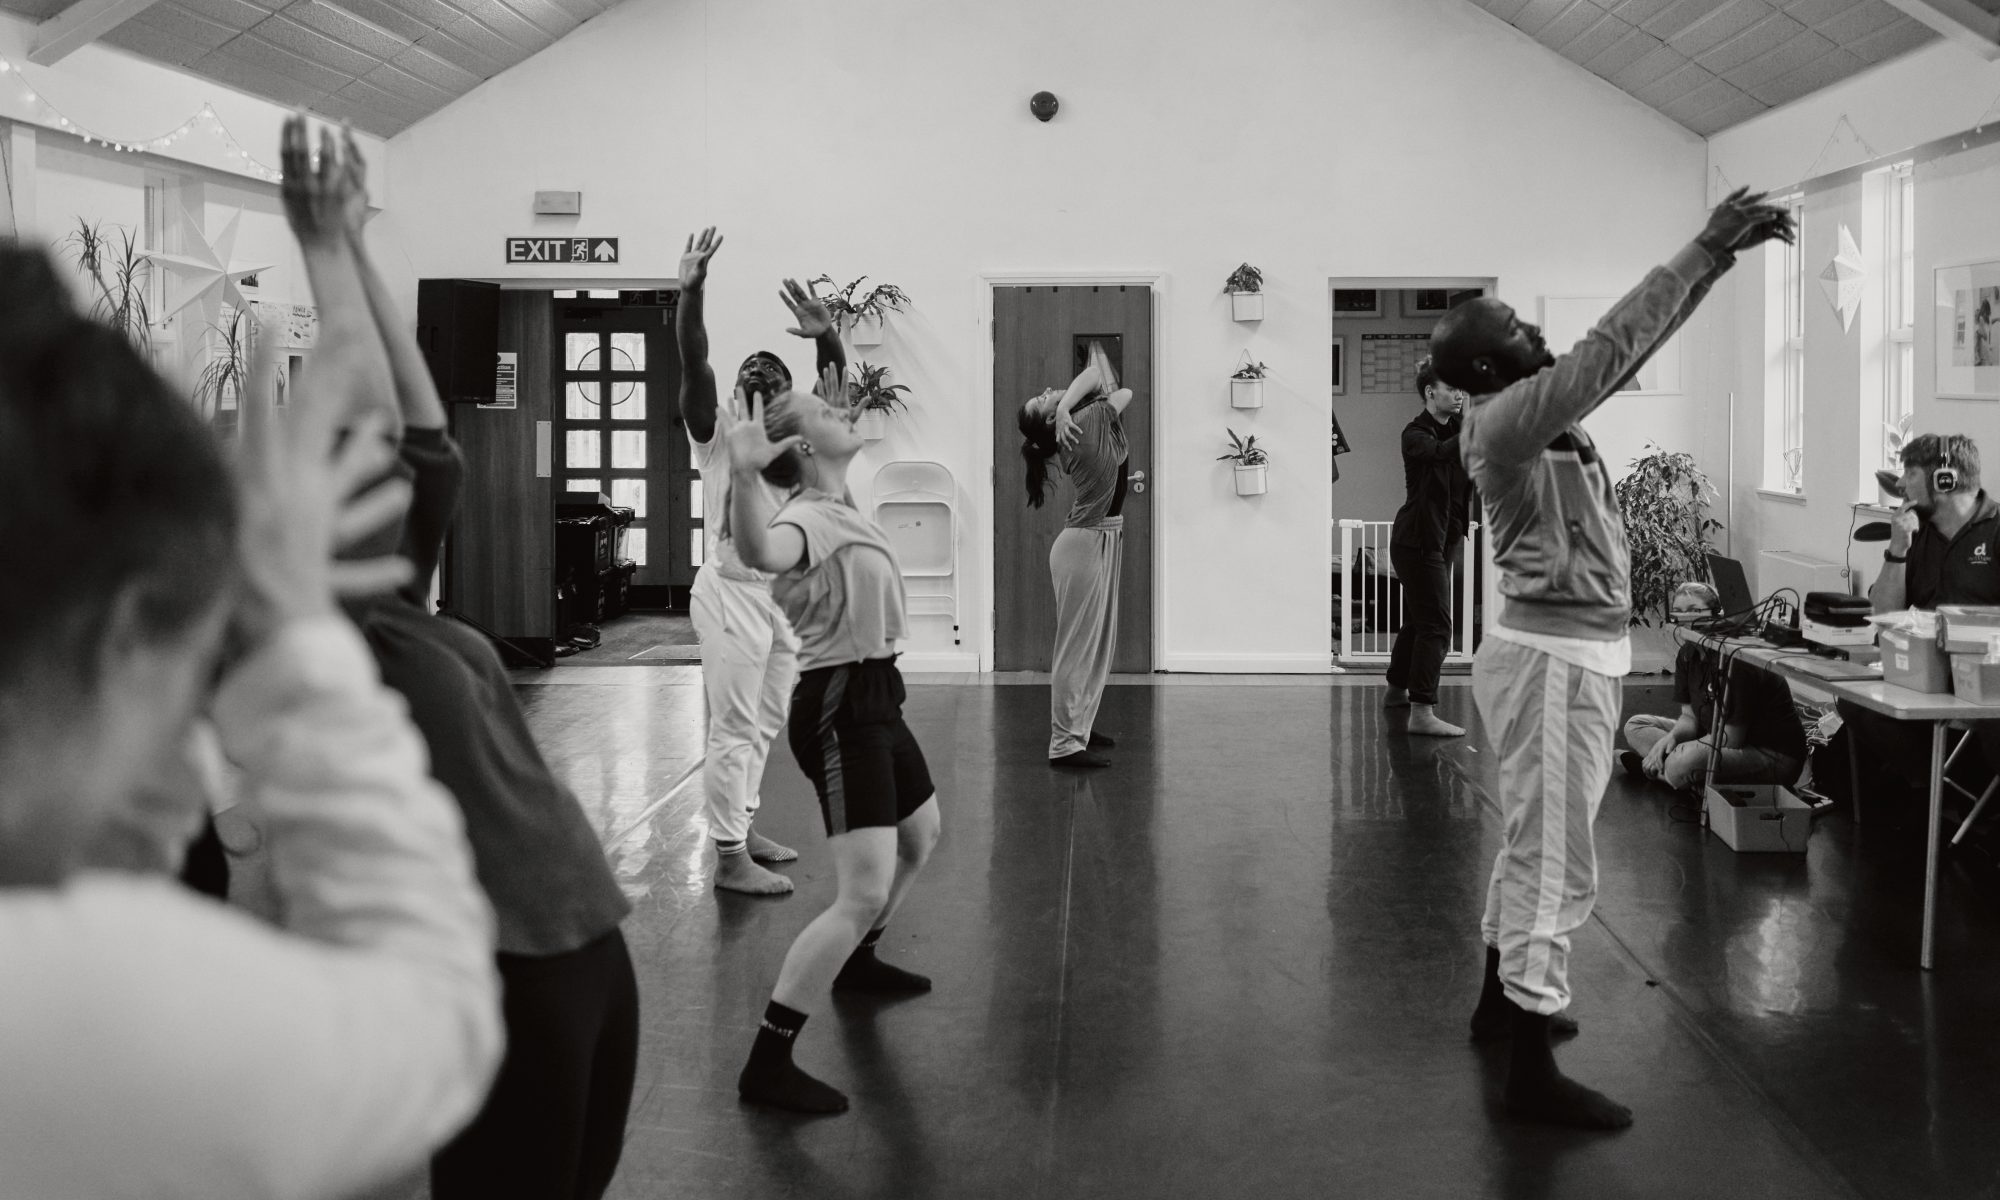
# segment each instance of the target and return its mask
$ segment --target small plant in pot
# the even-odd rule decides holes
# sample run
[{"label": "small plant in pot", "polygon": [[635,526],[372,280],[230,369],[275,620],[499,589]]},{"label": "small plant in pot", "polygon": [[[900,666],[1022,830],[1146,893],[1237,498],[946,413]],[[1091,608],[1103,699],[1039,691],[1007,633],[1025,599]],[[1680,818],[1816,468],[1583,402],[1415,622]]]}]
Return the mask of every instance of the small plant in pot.
[{"label": "small plant in pot", "polygon": [[103,232],[101,225],[78,217],[77,226],[66,235],[62,244],[85,276],[93,292],[91,314],[127,336],[149,358],[152,351],[152,320],[147,297],[150,289],[152,263],[137,247],[133,231],[117,226],[116,238]]},{"label": "small plant in pot", "polygon": [[1713,550],[1709,535],[1724,526],[1707,514],[1716,490],[1688,452],[1667,452],[1648,441],[1645,454],[1631,463],[1631,472],[1614,486],[1630,546],[1632,625],[1653,625],[1652,616],[1665,620],[1672,596],[1681,583],[1709,580],[1708,554]]},{"label": "small plant in pot", "polygon": [[1225,288],[1231,297],[1233,319],[1239,321],[1262,320],[1264,313],[1264,299],[1261,289],[1263,278],[1261,270],[1245,262],[1226,279]]},{"label": "small plant in pot", "polygon": [[227,328],[208,326],[214,336],[210,343],[208,360],[194,382],[192,397],[199,415],[204,420],[225,428],[233,428],[234,411],[245,388],[249,373],[250,350],[247,314],[239,310],[234,314]]},{"label": "small plant in pot", "polygon": [[1257,446],[1257,437],[1253,434],[1246,439],[1236,435],[1232,429],[1226,429],[1232,445],[1230,451],[1218,457],[1217,461],[1233,461],[1236,494],[1240,496],[1263,495],[1267,490],[1268,454]]},{"label": "small plant in pot", "polygon": [[1265,364],[1251,359],[1246,351],[1242,363],[1231,376],[1230,395],[1232,407],[1242,409],[1262,408],[1264,401],[1264,382],[1267,371]]},{"label": "small plant in pot", "polygon": [[841,288],[829,275],[823,274],[810,282],[809,286],[825,283],[832,290],[824,299],[831,314],[847,328],[850,339],[855,346],[871,346],[880,344],[883,325],[889,312],[902,310],[911,302],[908,294],[894,284],[879,284],[865,292],[859,291],[867,276],[862,276]]},{"label": "small plant in pot", "polygon": [[855,364],[853,378],[849,384],[849,403],[859,411],[855,424],[856,431],[868,440],[879,440],[885,435],[885,417],[896,410],[908,410],[904,396],[911,390],[905,385],[887,383],[890,367],[862,362]]}]

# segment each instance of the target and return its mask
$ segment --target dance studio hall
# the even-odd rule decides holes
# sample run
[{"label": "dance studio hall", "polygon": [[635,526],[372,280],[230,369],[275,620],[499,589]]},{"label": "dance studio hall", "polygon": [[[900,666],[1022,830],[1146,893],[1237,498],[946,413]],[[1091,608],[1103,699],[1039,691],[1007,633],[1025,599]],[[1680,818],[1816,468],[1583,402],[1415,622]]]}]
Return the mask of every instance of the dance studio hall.
[{"label": "dance studio hall", "polygon": [[0,972],[0,1144],[0,1200],[190,1196],[323,1200],[921,1198],[1973,1198],[2000,1192],[2000,489],[1983,489],[1981,455],[2000,440],[2000,0],[0,0]]}]

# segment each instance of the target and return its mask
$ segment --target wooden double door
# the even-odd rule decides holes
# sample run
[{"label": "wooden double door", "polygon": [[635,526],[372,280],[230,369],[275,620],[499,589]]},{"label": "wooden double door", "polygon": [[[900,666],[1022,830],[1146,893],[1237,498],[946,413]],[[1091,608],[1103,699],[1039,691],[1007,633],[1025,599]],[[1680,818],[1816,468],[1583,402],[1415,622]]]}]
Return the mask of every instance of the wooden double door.
[{"label": "wooden double door", "polygon": [[1153,478],[1153,293],[1145,284],[997,286],[994,290],[994,386],[995,670],[1049,670],[1055,634],[1055,606],[1048,559],[1070,506],[1072,488],[1051,465],[1049,499],[1039,510],[1027,504],[1017,416],[1022,402],[1046,388],[1065,388],[1085,363],[1089,342],[1102,341],[1133,399],[1122,418],[1130,448],[1114,671],[1139,674],[1153,670]]}]

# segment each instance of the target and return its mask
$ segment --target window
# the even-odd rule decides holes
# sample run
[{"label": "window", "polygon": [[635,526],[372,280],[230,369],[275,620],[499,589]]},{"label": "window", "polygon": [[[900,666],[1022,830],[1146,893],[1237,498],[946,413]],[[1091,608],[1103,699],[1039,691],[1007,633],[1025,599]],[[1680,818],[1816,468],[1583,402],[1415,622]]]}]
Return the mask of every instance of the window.
[{"label": "window", "polygon": [[1883,363],[1881,466],[1893,470],[1901,469],[1897,449],[1910,432],[1914,405],[1914,347],[1913,330],[1915,306],[1914,239],[1914,193],[1913,162],[1904,162],[1890,169],[1885,197],[1883,231],[1883,261],[1885,336]]},{"label": "window", "polygon": [[1803,494],[1804,427],[1804,341],[1805,277],[1800,246],[1804,243],[1803,195],[1795,195],[1774,201],[1788,207],[1801,232],[1797,244],[1766,243],[1766,368],[1763,488],[1796,495]]}]

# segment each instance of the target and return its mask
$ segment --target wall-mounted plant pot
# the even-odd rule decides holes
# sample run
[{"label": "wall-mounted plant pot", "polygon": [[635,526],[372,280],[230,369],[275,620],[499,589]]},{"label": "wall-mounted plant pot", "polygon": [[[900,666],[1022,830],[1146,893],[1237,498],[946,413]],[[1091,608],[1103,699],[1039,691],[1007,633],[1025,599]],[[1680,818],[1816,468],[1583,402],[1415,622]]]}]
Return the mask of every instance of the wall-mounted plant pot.
[{"label": "wall-mounted plant pot", "polygon": [[1230,401],[1233,408],[1242,409],[1256,409],[1264,406],[1264,380],[1260,378],[1231,378],[1230,383]]},{"label": "wall-mounted plant pot", "polygon": [[1236,321],[1258,321],[1264,319],[1264,295],[1260,292],[1232,292],[1231,296],[1232,306],[1232,318]]},{"label": "wall-mounted plant pot", "polygon": [[1241,496],[1252,496],[1265,494],[1267,490],[1267,465],[1239,466],[1234,468],[1236,495]]},{"label": "wall-mounted plant pot", "polygon": [[878,345],[882,342],[883,330],[883,322],[880,317],[870,316],[863,316],[854,319],[850,329],[850,342],[857,347],[870,347]]},{"label": "wall-mounted plant pot", "polygon": [[886,423],[880,410],[868,409],[861,412],[856,419],[854,428],[860,436],[869,441],[881,440],[886,434]]}]

